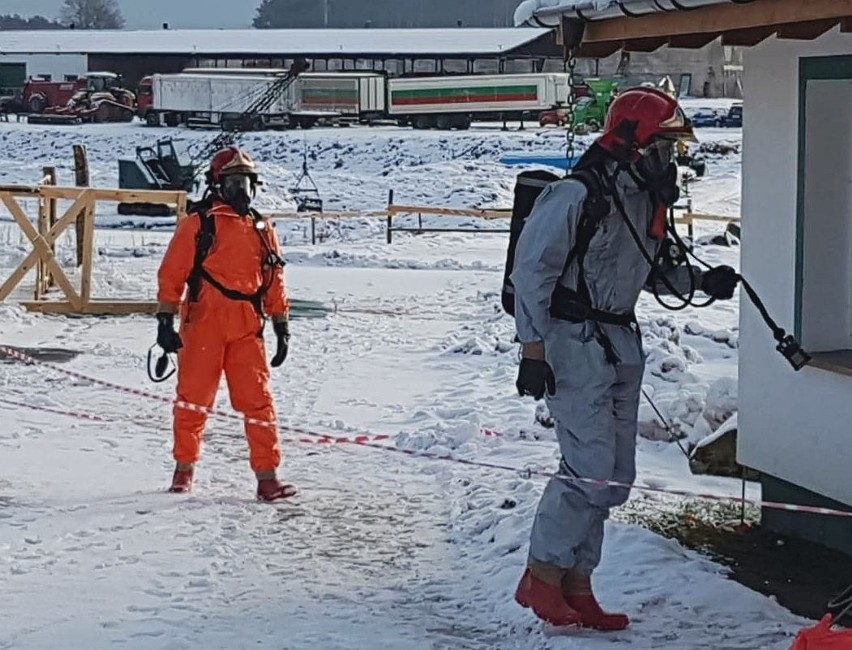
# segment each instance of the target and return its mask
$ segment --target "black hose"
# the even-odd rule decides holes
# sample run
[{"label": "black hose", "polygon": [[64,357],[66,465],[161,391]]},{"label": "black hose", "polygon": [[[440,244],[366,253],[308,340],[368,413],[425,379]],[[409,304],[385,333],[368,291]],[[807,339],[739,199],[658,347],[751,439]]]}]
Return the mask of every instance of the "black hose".
[{"label": "black hose", "polygon": [[834,622],[838,622],[847,615],[852,614],[852,584],[845,591],[828,603],[828,608],[831,612],[833,616]]},{"label": "black hose", "polygon": [[[670,311],[679,311],[689,307],[704,308],[714,303],[715,299],[711,297],[707,301],[699,303],[694,302],[695,293],[699,289],[692,265],[686,264],[689,276],[689,288],[688,295],[682,294],[660,270],[660,265],[648,253],[636,228],[629,217],[617,189],[614,176],[609,179],[611,193],[616,207],[628,228],[633,239],[642,255],[651,268],[652,293],[659,304]],[[776,349],[786,358],[795,371],[799,371],[809,363],[811,358],[796,339],[777,324],[771,316],[755,290],[741,274],[737,275],[746,294],[772,332],[773,336],[777,343]],[[667,225],[667,230],[672,236],[676,244],[685,257],[690,256],[707,269],[713,269],[711,265],[700,258],[685,244],[677,232],[672,219]],[[681,302],[673,306],[662,299],[658,288],[658,280]]]},{"label": "black hose", "polygon": [[[616,208],[624,221],[630,233],[640,252],[651,269],[651,276],[653,280],[653,295],[659,304],[670,311],[680,311],[691,306],[706,306],[711,303],[698,305],[693,302],[697,289],[697,281],[691,267],[687,264],[690,279],[688,295],[682,294],[660,270],[660,266],[647,251],[635,226],[627,214],[626,210],[615,183],[615,177],[611,177],[610,182],[610,189]],[[659,293],[658,281],[679,300],[681,304],[673,305],[663,300]],[[686,245],[679,239],[678,247]]]}]

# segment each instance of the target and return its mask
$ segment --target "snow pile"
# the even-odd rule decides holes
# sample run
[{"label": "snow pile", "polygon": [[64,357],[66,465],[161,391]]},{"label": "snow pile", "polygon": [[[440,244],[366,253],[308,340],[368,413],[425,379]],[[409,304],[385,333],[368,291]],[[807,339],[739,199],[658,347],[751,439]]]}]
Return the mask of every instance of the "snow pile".
[{"label": "snow pile", "polygon": [[525,0],[515,9],[514,19],[514,23],[517,27],[523,25],[532,20],[536,13],[541,9],[554,8],[559,8],[567,11],[571,9],[593,9],[597,11],[601,11],[615,4],[616,0]]}]

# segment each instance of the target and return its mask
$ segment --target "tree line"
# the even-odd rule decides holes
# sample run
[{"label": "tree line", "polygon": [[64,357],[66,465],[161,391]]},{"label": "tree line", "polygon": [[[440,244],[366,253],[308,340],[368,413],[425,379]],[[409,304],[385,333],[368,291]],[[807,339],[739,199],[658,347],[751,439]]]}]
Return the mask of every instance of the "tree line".
[{"label": "tree line", "polygon": [[123,16],[115,0],[64,0],[60,13],[59,20],[52,20],[43,16],[36,16],[25,18],[15,14],[0,15],[0,30],[35,30],[72,28],[77,29],[121,29],[125,23]]},{"label": "tree line", "polygon": [[263,0],[257,11],[253,25],[257,28],[362,28],[366,27],[385,28],[495,27],[508,27],[513,25],[513,15],[519,0]]},{"label": "tree line", "polygon": [[[508,27],[513,25],[513,14],[519,0],[262,0],[252,23],[257,28],[411,28],[474,27]],[[0,15],[0,30],[73,28],[78,29],[120,29],[126,24],[116,0],[64,0],[58,21],[40,16],[24,18],[18,15]]]}]

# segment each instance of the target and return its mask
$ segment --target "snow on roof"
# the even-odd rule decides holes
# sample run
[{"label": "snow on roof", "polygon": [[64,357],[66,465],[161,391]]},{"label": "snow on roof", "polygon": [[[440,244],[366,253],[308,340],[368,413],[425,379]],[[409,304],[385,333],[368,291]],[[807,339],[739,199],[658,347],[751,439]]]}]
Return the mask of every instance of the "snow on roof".
[{"label": "snow on roof", "polygon": [[561,14],[568,14],[588,20],[597,20],[627,15],[632,16],[658,12],[692,9],[701,6],[731,2],[735,0],[657,0],[524,0],[517,8],[514,17],[515,25],[553,26],[558,24]]},{"label": "snow on roof", "polygon": [[449,29],[332,29],[250,30],[185,30],[107,31],[64,30],[50,31],[0,31],[0,56],[7,54],[135,54],[140,53],[203,55],[222,54],[269,55],[343,55],[360,54],[383,55],[417,55],[496,54],[510,51],[531,42],[547,33],[550,29],[532,28],[453,28]]}]

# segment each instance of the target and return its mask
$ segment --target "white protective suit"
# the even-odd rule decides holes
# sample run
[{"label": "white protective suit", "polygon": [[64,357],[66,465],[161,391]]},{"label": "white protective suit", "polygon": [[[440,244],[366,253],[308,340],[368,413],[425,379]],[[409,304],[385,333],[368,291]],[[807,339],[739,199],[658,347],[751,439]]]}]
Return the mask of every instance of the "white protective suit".
[{"label": "white protective suit", "polygon": [[[553,318],[548,310],[556,282],[570,289],[578,290],[578,265],[575,261],[565,270],[566,257],[576,242],[576,232],[587,191],[583,183],[569,178],[548,185],[539,197],[520,235],[511,279],[514,286],[516,327],[521,343],[544,342],[546,359],[556,377],[556,393],[545,397],[555,422],[562,458],[560,474],[628,483],[634,483],[638,408],[645,361],[638,326],[625,326],[587,321],[576,323]],[[630,490],[551,479],[541,499],[531,533],[530,560],[567,569],[574,568],[590,574],[600,561],[604,522],[611,508],[625,503]],[[592,238],[583,264],[592,308],[625,315],[632,313],[651,269],[611,198],[611,209]],[[627,173],[618,174],[616,188],[648,254],[654,259],[660,242],[647,235],[654,210],[648,193],[640,189]],[[665,274],[678,291],[688,292],[689,270],[679,266]],[[607,339],[619,361],[608,360],[603,343]],[[698,271],[694,269],[696,281],[700,282]]]}]

